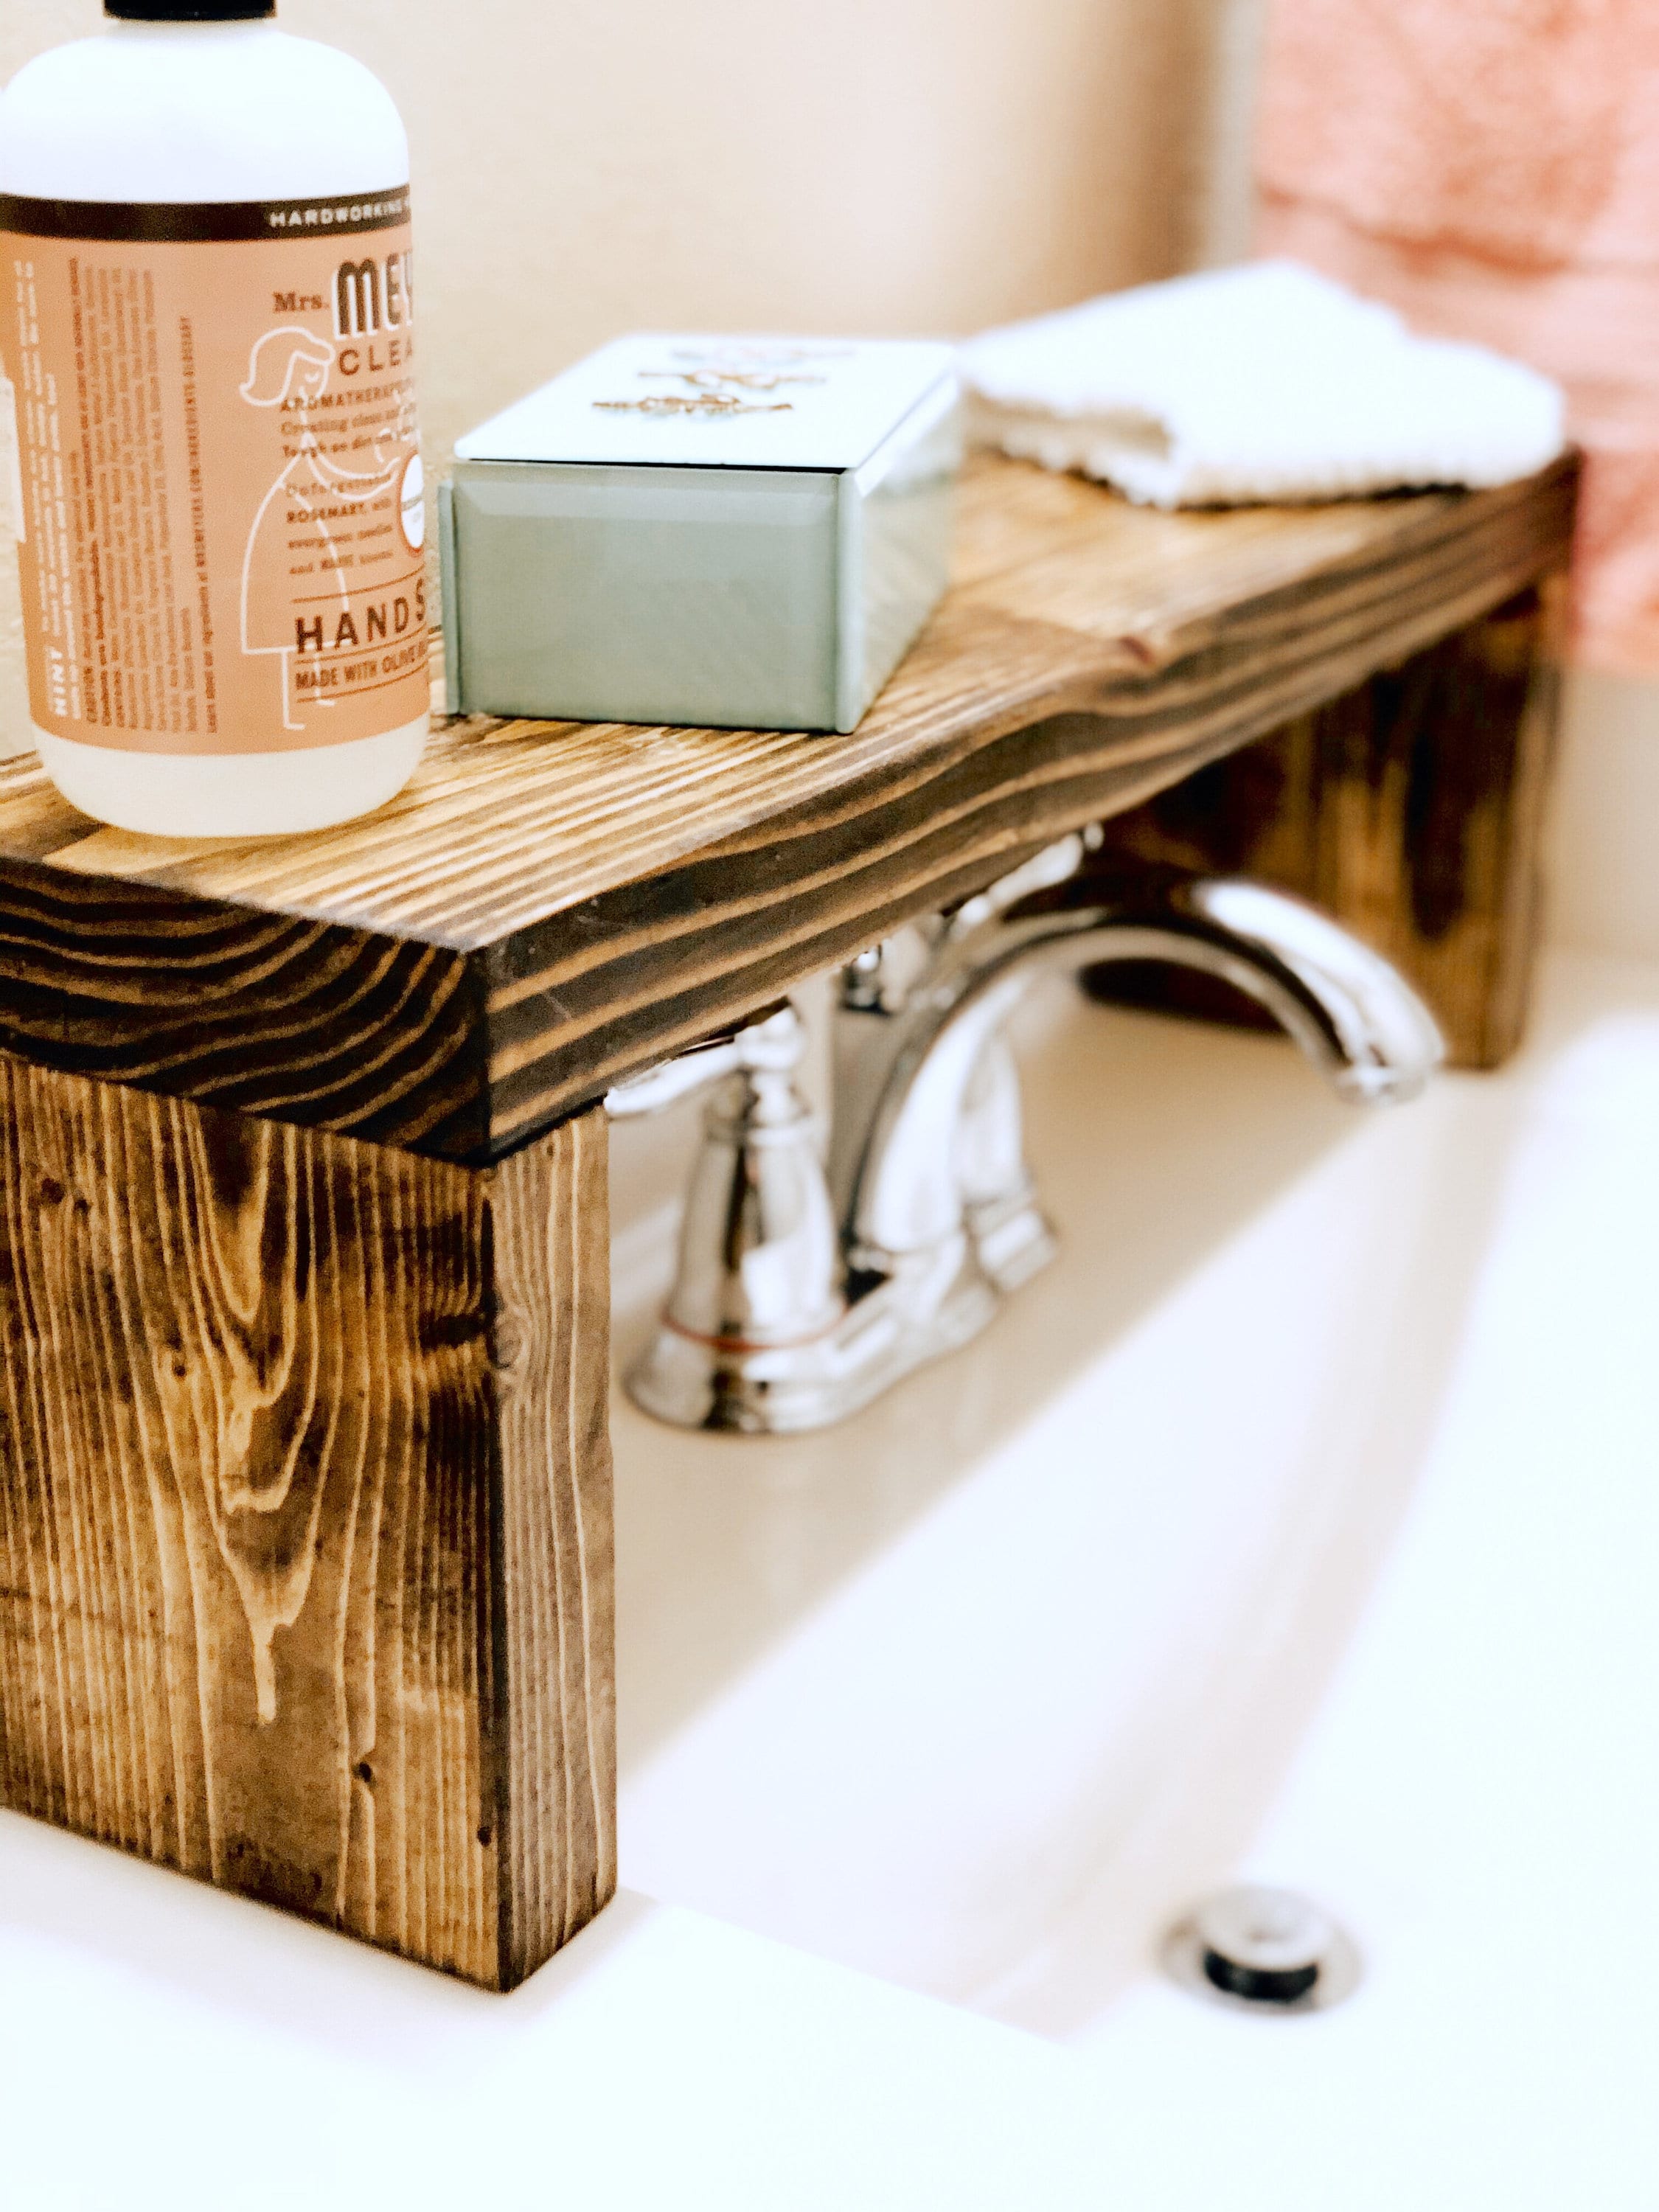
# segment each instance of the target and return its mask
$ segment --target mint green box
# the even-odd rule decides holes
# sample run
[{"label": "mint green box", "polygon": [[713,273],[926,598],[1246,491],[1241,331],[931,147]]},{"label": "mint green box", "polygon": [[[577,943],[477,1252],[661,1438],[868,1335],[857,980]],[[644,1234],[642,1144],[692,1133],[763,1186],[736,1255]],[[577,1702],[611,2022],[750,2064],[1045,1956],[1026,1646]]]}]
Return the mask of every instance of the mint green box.
[{"label": "mint green box", "polygon": [[453,473],[439,489],[447,664],[450,711],[636,723],[852,731],[931,613],[946,584],[961,430],[951,349],[927,343],[649,337],[618,340],[458,442]]}]

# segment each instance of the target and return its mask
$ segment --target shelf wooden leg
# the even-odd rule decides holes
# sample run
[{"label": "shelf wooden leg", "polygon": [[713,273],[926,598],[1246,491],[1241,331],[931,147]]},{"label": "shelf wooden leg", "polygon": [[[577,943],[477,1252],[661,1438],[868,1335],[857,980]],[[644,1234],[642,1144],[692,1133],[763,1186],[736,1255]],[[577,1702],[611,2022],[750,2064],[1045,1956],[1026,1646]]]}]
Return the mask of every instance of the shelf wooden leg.
[{"label": "shelf wooden leg", "polygon": [[493,1988],[512,1988],[602,1907],[614,1888],[614,1749],[605,1120],[594,1113],[562,1125],[501,1165],[481,1171],[63,1075],[0,1056],[0,1796],[10,1806]]},{"label": "shelf wooden leg", "polygon": [[[1129,860],[1248,874],[1314,899],[1397,963],[1437,1013],[1457,1066],[1494,1068],[1517,1048],[1524,1025],[1538,927],[1540,849],[1557,708],[1555,646],[1561,587],[1557,581],[1521,595],[1480,621],[1104,825],[1104,845],[1092,868],[1109,872]],[[1231,1020],[1267,1019],[1224,986],[1170,969],[1099,969],[1088,981],[1094,996]]]}]

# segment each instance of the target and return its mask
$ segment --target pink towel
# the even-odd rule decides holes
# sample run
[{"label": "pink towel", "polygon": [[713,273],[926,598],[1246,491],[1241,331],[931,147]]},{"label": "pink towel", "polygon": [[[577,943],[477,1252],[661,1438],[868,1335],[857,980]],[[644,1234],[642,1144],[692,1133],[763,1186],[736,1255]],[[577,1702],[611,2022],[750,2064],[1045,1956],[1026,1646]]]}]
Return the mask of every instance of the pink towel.
[{"label": "pink towel", "polygon": [[1581,659],[1623,672],[1659,675],[1659,0],[1273,0],[1259,151],[1261,251],[1301,259],[1401,309],[1419,331],[1477,340],[1532,362],[1566,386],[1572,432],[1589,453],[1577,567],[1574,642]]}]

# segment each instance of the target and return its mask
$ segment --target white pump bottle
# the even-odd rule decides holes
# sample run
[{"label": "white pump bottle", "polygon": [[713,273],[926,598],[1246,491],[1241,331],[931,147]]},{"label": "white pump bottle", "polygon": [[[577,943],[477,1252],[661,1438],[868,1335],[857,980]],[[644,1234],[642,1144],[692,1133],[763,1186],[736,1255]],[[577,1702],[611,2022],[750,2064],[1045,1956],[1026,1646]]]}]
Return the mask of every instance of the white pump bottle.
[{"label": "white pump bottle", "polygon": [[276,28],[273,0],[106,0],[107,29],[27,64],[0,100],[0,463],[15,415],[19,543],[34,737],[47,773],[74,805],[120,828],[173,836],[235,837],[311,830],[362,815],[395,795],[415,769],[428,731],[422,483],[413,398],[413,277],[408,247],[408,142],[390,95],[354,58]]}]

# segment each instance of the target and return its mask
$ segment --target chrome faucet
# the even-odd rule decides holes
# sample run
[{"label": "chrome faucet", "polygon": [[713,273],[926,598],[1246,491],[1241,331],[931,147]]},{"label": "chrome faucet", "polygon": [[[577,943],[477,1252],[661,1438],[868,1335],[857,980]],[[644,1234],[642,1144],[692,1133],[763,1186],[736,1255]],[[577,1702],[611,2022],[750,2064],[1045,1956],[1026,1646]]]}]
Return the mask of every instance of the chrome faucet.
[{"label": "chrome faucet", "polygon": [[1432,1018],[1395,969],[1315,908],[1249,880],[1139,878],[1111,896],[1077,875],[1089,841],[1066,837],[952,912],[908,926],[842,969],[836,1018],[834,1109],[829,1141],[795,1082],[805,1042],[800,1017],[788,1006],[614,1088],[605,1103],[613,1116],[635,1115],[716,1083],[684,1211],[677,1277],[654,1338],[626,1380],[629,1394],[647,1412],[681,1426],[776,1434],[826,1425],[852,1413],[915,1367],[969,1340],[1056,1249],[1024,1159],[1018,1075],[1003,1030],[1036,972],[1127,960],[1173,962],[1224,978],[1265,1006],[1345,1099],[1378,1105],[1413,1097],[1442,1060],[1443,1046]]}]

